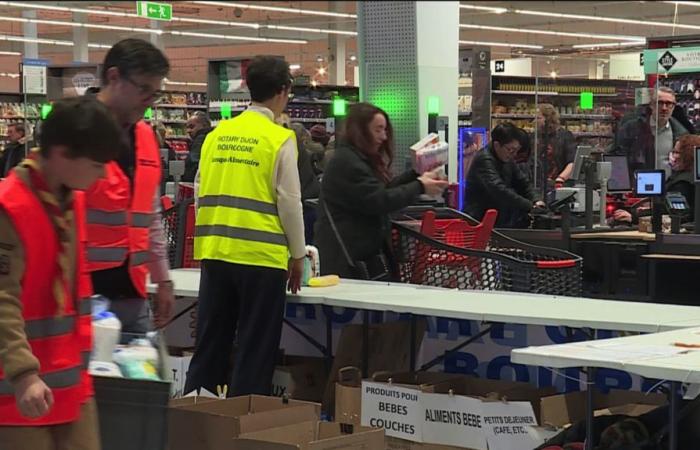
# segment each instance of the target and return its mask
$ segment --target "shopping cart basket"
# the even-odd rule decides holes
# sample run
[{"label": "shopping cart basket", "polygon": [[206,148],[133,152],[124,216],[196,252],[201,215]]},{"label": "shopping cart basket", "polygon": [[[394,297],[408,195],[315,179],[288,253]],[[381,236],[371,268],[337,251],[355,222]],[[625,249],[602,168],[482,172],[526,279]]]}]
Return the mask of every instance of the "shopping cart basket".
[{"label": "shopping cart basket", "polygon": [[195,216],[194,198],[189,198],[179,203],[175,204],[170,208],[163,211],[163,221],[165,233],[165,237],[168,248],[168,257],[171,268],[184,268],[199,267],[199,262],[193,259]]},{"label": "shopping cart basket", "polygon": [[[410,208],[394,217],[392,246],[401,281],[409,283],[451,288],[466,289],[499,290],[545,294],[575,296],[581,295],[582,283],[582,259],[576,255],[562,250],[526,244],[507,237],[495,231],[490,232],[485,244],[478,242],[478,246],[469,247],[455,244],[454,240],[447,238],[447,232],[442,238],[438,232],[430,236],[420,232],[425,228],[422,219],[428,208]],[[433,212],[438,221],[463,221],[472,227],[478,226],[479,222],[467,215],[447,208],[434,208]]]}]

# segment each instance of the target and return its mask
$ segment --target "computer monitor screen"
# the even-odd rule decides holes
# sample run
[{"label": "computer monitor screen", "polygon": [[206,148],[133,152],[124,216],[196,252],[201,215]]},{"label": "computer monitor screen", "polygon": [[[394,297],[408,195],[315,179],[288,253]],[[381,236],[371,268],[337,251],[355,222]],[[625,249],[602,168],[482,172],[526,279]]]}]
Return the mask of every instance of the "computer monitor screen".
[{"label": "computer monitor screen", "polygon": [[613,192],[623,192],[632,190],[629,167],[627,157],[623,155],[603,155],[603,161],[612,163],[612,170],[610,178],[608,181],[608,191]]},{"label": "computer monitor screen", "polygon": [[655,170],[651,171],[635,171],[635,194],[639,196],[649,197],[652,196],[659,196],[664,195],[664,189],[665,171],[661,170]]},{"label": "computer monitor screen", "polygon": [[589,146],[582,146],[577,146],[574,162],[574,167],[570,178],[580,183],[583,182],[585,177],[582,173],[584,159],[589,156],[593,152],[593,147]]}]

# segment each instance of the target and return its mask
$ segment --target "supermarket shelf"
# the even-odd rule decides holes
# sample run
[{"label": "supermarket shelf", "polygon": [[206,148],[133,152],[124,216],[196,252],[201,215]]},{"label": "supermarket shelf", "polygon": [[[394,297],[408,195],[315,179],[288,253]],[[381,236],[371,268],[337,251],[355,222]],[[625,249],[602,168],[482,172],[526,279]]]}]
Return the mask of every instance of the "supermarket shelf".
[{"label": "supermarket shelf", "polygon": [[[232,107],[231,110],[233,112],[237,111],[240,112],[244,111],[248,108],[246,107]],[[213,106],[209,108],[210,112],[217,112],[221,110],[221,107],[219,106]]]},{"label": "supermarket shelf", "polygon": [[327,119],[325,118],[291,118],[289,119],[293,122],[308,123],[326,123]]},{"label": "supermarket shelf", "polygon": [[491,117],[497,119],[534,119],[536,116],[533,114],[515,114],[495,113],[497,114],[492,114]]},{"label": "supermarket shelf", "polygon": [[576,137],[595,137],[608,138],[612,138],[615,136],[611,133],[589,132],[572,132],[572,134]]},{"label": "supermarket shelf", "polygon": [[[613,120],[612,116],[604,114],[602,115],[575,114],[562,114],[559,118],[566,119],[595,120]],[[492,118],[501,119],[534,119],[536,115],[530,114],[519,114],[497,113],[492,114]]]},{"label": "supermarket shelf", "polygon": [[166,136],[165,140],[166,139],[186,139],[189,137],[186,135],[173,135],[171,136]]},{"label": "supermarket shelf", "polygon": [[171,123],[172,124],[186,124],[187,122],[186,120],[182,119],[158,119],[158,118],[154,120],[156,120],[161,122],[165,124]]},{"label": "supermarket shelf", "polygon": [[614,120],[611,115],[605,114],[561,114],[559,118],[566,119],[580,119],[601,120]]},{"label": "supermarket shelf", "polygon": [[552,96],[559,95],[558,93],[554,92],[540,91],[542,92],[528,91],[519,91],[499,90],[492,90],[491,92],[492,94],[513,95],[533,95],[531,96],[540,95],[548,95]]},{"label": "supermarket shelf", "polygon": [[[510,95],[517,95],[524,96],[522,95],[536,96],[534,95],[543,96],[557,96],[580,97],[580,93],[562,93],[547,91],[542,91],[538,92],[532,91],[519,91],[497,90],[492,90],[491,93],[493,94]],[[593,97],[615,97],[619,95],[615,93],[602,94],[604,93],[593,93]]]},{"label": "supermarket shelf", "polygon": [[166,108],[187,109],[207,109],[207,105],[189,105],[167,104],[158,104],[154,106],[156,107],[154,108]]},{"label": "supermarket shelf", "polygon": [[291,104],[298,104],[296,103],[305,104],[332,104],[332,100],[318,99],[300,99],[294,98],[288,103]]}]

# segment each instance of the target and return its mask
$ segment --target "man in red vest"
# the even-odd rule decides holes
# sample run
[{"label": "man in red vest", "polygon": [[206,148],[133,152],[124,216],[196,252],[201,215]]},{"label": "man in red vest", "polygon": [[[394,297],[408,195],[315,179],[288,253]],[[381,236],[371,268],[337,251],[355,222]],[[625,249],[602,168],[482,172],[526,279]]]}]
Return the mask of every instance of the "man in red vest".
[{"label": "man in red vest", "polygon": [[0,185],[0,449],[25,450],[96,450],[100,447],[91,379],[86,369],[91,346],[90,281],[84,259],[85,206],[83,193],[74,190],[84,190],[104,174],[106,163],[116,157],[126,146],[119,126],[105,106],[89,97],[57,101],[42,127],[40,149],[14,169]]},{"label": "man in red vest", "polygon": [[115,44],[106,54],[102,68],[102,87],[96,98],[108,107],[121,126],[131,147],[116,160],[107,165],[106,174],[86,192],[87,210],[88,264],[95,293],[110,299],[111,309],[122,322],[122,331],[128,333],[144,333],[150,330],[151,324],[146,291],[147,276],[158,286],[155,298],[155,326],[164,325],[171,313],[174,300],[172,283],[169,279],[167,249],[160,212],[160,195],[159,188],[162,174],[159,145],[152,129],[143,119],[144,113],[162,95],[161,84],[169,69],[169,62],[163,53],[150,43],[139,39],[125,39]]}]

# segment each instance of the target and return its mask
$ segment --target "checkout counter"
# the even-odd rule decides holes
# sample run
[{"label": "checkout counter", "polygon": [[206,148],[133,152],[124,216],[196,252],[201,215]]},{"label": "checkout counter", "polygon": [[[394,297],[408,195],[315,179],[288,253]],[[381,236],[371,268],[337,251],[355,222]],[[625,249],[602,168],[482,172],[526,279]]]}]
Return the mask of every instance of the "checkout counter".
[{"label": "checkout counter", "polygon": [[[514,230],[502,229],[497,230],[514,239],[531,244],[559,248],[580,255],[583,259],[584,294],[593,297],[665,303],[700,304],[697,298],[697,284],[690,275],[700,269],[700,235],[691,234],[692,224],[686,223],[690,207],[682,196],[665,191],[663,171],[636,172],[634,180],[628,170],[626,156],[593,156],[589,149],[578,147],[573,177],[574,185],[551,193],[548,199],[549,211],[533,216],[531,229]],[[616,223],[606,220],[606,216],[623,207],[638,206],[645,201],[652,206],[652,216],[642,218],[642,227],[636,224]],[[662,219],[668,213],[672,221],[672,225]]]}]

